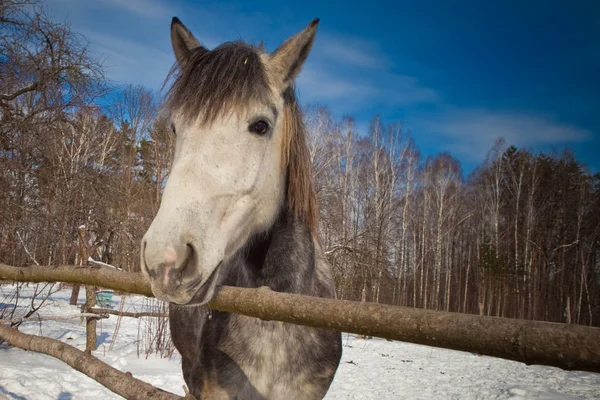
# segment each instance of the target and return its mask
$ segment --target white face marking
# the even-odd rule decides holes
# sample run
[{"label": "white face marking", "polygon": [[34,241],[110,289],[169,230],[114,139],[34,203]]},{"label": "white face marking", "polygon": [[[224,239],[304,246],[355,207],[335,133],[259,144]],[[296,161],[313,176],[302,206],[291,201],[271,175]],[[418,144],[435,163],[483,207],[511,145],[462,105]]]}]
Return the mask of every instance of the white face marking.
[{"label": "white face marking", "polygon": [[[160,208],[144,238],[143,257],[144,272],[158,279],[151,279],[154,294],[165,300],[183,304],[190,301],[195,291],[206,283],[221,261],[225,262],[243,246],[252,234],[265,230],[273,223],[284,199],[284,169],[282,165],[282,149],[281,119],[274,115],[274,108],[266,105],[250,107],[243,115],[232,114],[219,118],[210,126],[200,127],[196,124],[185,124],[176,118],[177,137],[174,162],[163,194]],[[267,120],[271,128],[267,134],[259,135],[249,131],[249,126],[258,119]],[[169,271],[175,269],[181,284],[175,288],[167,286]],[[282,102],[277,106],[281,115]],[[162,280],[155,276],[165,274]]]}]

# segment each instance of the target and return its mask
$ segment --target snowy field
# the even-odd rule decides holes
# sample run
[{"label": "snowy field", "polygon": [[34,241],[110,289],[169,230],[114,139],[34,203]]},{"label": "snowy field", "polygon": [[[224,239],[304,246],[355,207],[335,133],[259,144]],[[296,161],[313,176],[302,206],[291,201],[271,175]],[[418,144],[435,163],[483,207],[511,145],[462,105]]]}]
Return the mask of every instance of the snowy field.
[{"label": "snowy field", "polygon": [[[467,353],[379,339],[359,340],[353,335],[345,335],[342,362],[326,399],[584,399],[600,399],[600,374],[564,371],[557,368],[538,366],[527,366],[520,363]],[[91,379],[51,357],[2,345],[0,349],[0,398],[17,399],[114,399],[119,397]],[[147,359],[143,353],[142,333],[147,319],[122,318],[118,333],[110,351],[117,316],[98,322],[98,349],[93,355],[121,371],[130,371],[135,377],[166,390],[183,395],[183,380],[180,373],[180,357],[176,352],[169,360],[151,354]],[[83,350],[85,346],[85,327],[78,319],[59,321],[29,322],[22,324],[21,332],[59,339]],[[78,314],[78,308],[68,304],[70,289],[54,293],[38,314],[45,316],[64,316]],[[125,297],[124,310],[134,312],[142,310],[147,302],[142,296]],[[13,290],[13,286],[0,286],[0,303]],[[111,307],[118,310],[121,297],[114,296]],[[83,288],[79,297],[82,303],[85,295]],[[24,293],[31,293],[32,284]]]}]

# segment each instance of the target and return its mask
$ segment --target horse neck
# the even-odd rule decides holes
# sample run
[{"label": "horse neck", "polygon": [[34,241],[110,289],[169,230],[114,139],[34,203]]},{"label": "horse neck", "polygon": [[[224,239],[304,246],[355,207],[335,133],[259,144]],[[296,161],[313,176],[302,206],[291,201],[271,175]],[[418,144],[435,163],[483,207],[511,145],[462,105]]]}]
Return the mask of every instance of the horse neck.
[{"label": "horse neck", "polygon": [[275,291],[291,293],[311,294],[315,293],[315,249],[312,234],[308,227],[297,218],[292,211],[284,207],[278,218],[268,232],[256,236],[251,239],[239,259],[237,267],[241,269],[235,276],[235,286],[257,287],[267,286]]}]

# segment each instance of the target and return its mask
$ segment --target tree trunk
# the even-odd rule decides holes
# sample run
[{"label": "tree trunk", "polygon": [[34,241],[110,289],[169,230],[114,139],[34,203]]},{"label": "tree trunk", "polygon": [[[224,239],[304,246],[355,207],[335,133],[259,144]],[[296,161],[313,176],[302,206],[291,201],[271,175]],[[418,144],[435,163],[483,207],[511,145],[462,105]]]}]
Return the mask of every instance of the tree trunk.
[{"label": "tree trunk", "polygon": [[467,302],[468,292],[469,278],[469,274],[471,266],[471,246],[469,243],[469,248],[467,257],[467,267],[465,277],[465,284],[463,302],[462,312],[467,314]]},{"label": "tree trunk", "polygon": [[[365,303],[366,301],[366,278],[363,279],[363,284],[361,296],[361,303]],[[365,335],[363,334],[359,334],[356,336],[360,339],[365,339]]]},{"label": "tree trunk", "polygon": [[80,289],[80,285],[74,284],[76,285],[73,285],[72,291],[69,304],[72,305],[77,305],[77,302],[79,294]]}]

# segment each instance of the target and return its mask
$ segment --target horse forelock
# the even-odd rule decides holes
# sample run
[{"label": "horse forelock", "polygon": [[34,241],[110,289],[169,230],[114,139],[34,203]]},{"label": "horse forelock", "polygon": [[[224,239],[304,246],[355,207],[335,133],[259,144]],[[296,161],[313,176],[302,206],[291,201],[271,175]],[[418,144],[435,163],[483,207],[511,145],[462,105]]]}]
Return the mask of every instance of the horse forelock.
[{"label": "horse forelock", "polygon": [[263,50],[240,41],[227,42],[210,51],[200,47],[193,50],[190,55],[188,60],[182,65],[175,63],[165,83],[172,82],[171,86],[167,93],[163,111],[172,112],[177,109],[178,117],[188,122],[198,122],[203,125],[213,123],[218,116],[231,111],[240,112],[245,110],[249,105],[258,102],[267,103],[272,93],[269,86],[267,73],[260,59],[260,55]]}]

